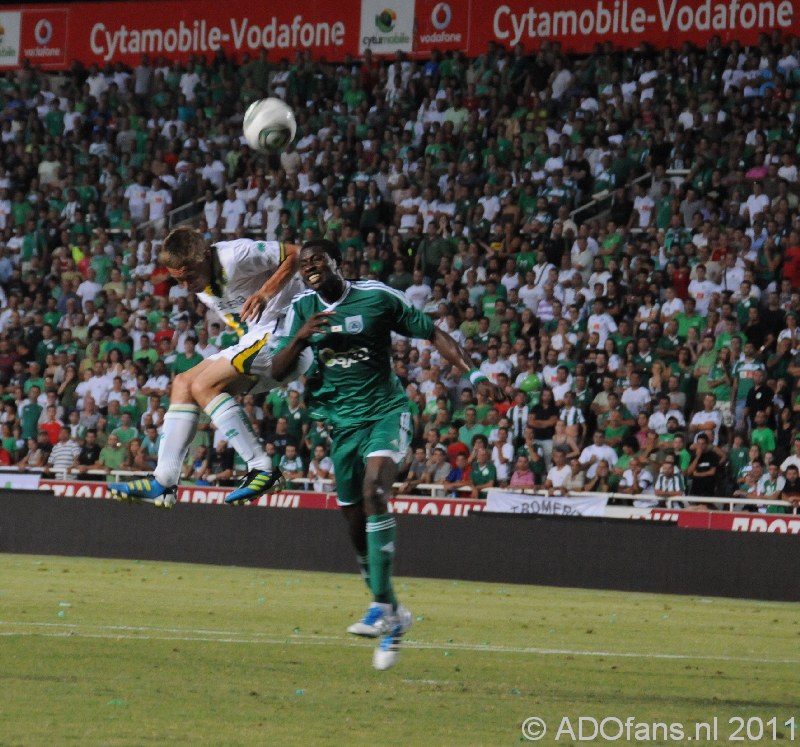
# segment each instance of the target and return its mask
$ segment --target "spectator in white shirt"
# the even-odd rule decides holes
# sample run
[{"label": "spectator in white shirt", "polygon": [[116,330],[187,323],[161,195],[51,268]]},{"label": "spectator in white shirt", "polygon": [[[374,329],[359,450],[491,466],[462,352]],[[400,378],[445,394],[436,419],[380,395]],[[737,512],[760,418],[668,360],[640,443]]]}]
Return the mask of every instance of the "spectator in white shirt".
[{"label": "spectator in white shirt", "polygon": [[609,335],[617,331],[618,327],[615,321],[605,310],[605,304],[603,300],[597,298],[593,305],[593,313],[589,316],[587,324],[587,334],[595,332],[599,335],[599,346],[602,347]]},{"label": "spectator in white shirt", "polygon": [[702,316],[706,316],[708,312],[710,302],[713,294],[719,292],[719,287],[714,283],[707,279],[706,274],[706,268],[704,264],[699,264],[696,268],[696,277],[690,283],[688,287],[688,293],[695,300],[697,313]]},{"label": "spectator in white shirt", "polygon": [[581,453],[579,459],[581,465],[586,471],[587,478],[593,479],[597,471],[597,465],[601,460],[607,462],[609,467],[613,467],[618,462],[618,456],[616,450],[605,443],[605,437],[603,432],[599,428],[594,431],[592,444],[584,448]]},{"label": "spectator in white shirt", "polygon": [[624,471],[619,486],[620,492],[632,495],[638,495],[650,491],[654,482],[652,474],[646,469],[639,458],[633,457],[630,462],[629,468]]},{"label": "spectator in white shirt", "polygon": [[660,308],[660,320],[662,324],[666,324],[666,322],[674,317],[678,314],[684,311],[684,304],[682,300],[676,296],[674,287],[671,286],[665,289],[665,299]]},{"label": "spectator in white shirt", "polygon": [[685,419],[682,413],[678,410],[671,407],[671,401],[668,395],[663,395],[659,397],[656,411],[648,418],[648,428],[655,431],[657,434],[662,435],[667,433],[667,425],[669,418],[674,417],[681,428],[685,427]]},{"label": "spectator in white shirt", "polygon": [[413,284],[406,289],[405,294],[410,304],[422,312],[426,304],[432,295],[432,290],[430,286],[426,284],[421,270],[415,270],[413,274]]},{"label": "spectator in white shirt", "polygon": [[689,424],[689,433],[696,439],[701,433],[705,433],[711,443],[715,445],[718,444],[719,431],[722,421],[721,413],[716,408],[716,396],[712,393],[706,393],[703,399],[704,409],[694,414]]},{"label": "spectator in white shirt", "polygon": [[147,195],[146,200],[148,211],[148,220],[153,221],[159,221],[164,218],[172,202],[172,198],[169,190],[165,189],[162,182],[159,178],[154,178],[151,189]]},{"label": "spectator in white shirt", "polygon": [[571,475],[572,471],[566,460],[566,455],[561,449],[555,449],[552,453],[553,466],[548,471],[544,486],[550,496],[557,493],[565,495],[566,491],[565,484]]},{"label": "spectator in white shirt", "polygon": [[640,182],[637,186],[638,193],[634,200],[634,209],[638,218],[638,227],[642,229],[647,229],[652,225],[655,215],[654,209],[655,205],[653,199],[649,196],[644,182]]},{"label": "spectator in white shirt", "polygon": [[333,461],[327,456],[325,446],[321,444],[317,444],[314,449],[313,457],[309,464],[307,474],[309,478],[316,481],[312,483],[313,489],[319,492],[324,492],[330,486],[327,484],[320,481],[333,479],[334,471]]},{"label": "spectator in white shirt", "polygon": [[637,371],[631,371],[629,378],[629,387],[626,388],[621,397],[621,401],[626,408],[630,411],[634,418],[638,417],[639,412],[646,410],[649,406],[651,398],[649,390],[645,387],[641,385],[641,374]]},{"label": "spectator in white shirt", "polygon": [[225,179],[225,167],[222,161],[212,153],[205,153],[205,163],[201,170],[202,179],[211,183],[215,190],[219,190],[223,187]]},{"label": "spectator in white shirt", "polygon": [[720,283],[719,287],[721,292],[729,291],[735,293],[739,291],[741,284],[744,280],[744,275],[745,269],[743,263],[739,265],[737,256],[735,252],[729,251],[726,255],[724,260],[723,267],[720,277]]},{"label": "spectator in white shirt", "polygon": [[478,203],[483,207],[484,217],[489,223],[493,223],[495,218],[500,211],[501,207],[500,202],[495,194],[493,185],[487,182],[484,186],[483,192],[483,196],[478,199]]},{"label": "spectator in white shirt", "polygon": [[491,458],[495,468],[498,482],[503,483],[507,482],[510,476],[512,466],[514,457],[514,449],[509,440],[508,428],[500,427],[497,431],[497,438],[492,448]]},{"label": "spectator in white shirt", "polygon": [[241,225],[243,217],[246,212],[246,205],[242,200],[236,197],[236,192],[234,187],[227,188],[227,198],[222,205],[221,216],[224,222],[222,229],[224,233],[230,235],[235,233]]},{"label": "spectator in white shirt", "polygon": [[221,211],[220,204],[213,194],[212,190],[206,190],[205,195],[205,201],[203,205],[203,212],[206,223],[209,230],[213,230],[217,225],[219,221]]},{"label": "spectator in white shirt", "polygon": [[761,182],[757,181],[753,183],[753,192],[742,205],[740,208],[740,214],[747,219],[751,225],[755,217],[762,214],[765,209],[769,207],[769,197],[763,191],[763,186]]}]

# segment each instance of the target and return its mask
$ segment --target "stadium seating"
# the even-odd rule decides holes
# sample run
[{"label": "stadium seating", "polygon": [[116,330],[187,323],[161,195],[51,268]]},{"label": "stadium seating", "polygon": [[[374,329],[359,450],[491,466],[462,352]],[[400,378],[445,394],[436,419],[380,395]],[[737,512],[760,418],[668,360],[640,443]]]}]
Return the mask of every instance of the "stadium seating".
[{"label": "stadium seating", "polygon": [[[796,510],[800,487],[790,465],[799,466],[800,288],[800,39],[764,37],[759,47],[620,52],[605,47],[588,56],[564,56],[552,48],[511,68],[505,58],[363,61],[345,65],[306,61],[278,74],[298,115],[298,139],[277,159],[249,152],[241,138],[242,113],[249,100],[273,91],[254,88],[248,67],[229,59],[193,60],[201,75],[157,59],[152,65],[148,95],[134,94],[131,72],[117,66],[102,72],[111,86],[96,98],[85,93],[86,69],[55,75],[29,68],[0,75],[0,429],[0,465],[76,476],[71,465],[83,464],[82,479],[151,471],[167,398],[141,393],[161,360],[168,378],[236,339],[192,297],[170,282],[156,255],[168,229],[189,222],[212,240],[240,236],[297,242],[321,235],[340,243],[346,275],[381,280],[398,289],[462,344],[482,371],[505,390],[508,402],[492,402],[447,370],[425,341],[396,340],[393,365],[414,405],[417,454],[410,453],[398,486],[427,494],[483,495],[480,482],[454,468],[460,451],[473,469],[481,446],[487,447],[496,485],[611,492],[621,501],[740,506],[775,502],[772,510]],[[308,471],[315,444],[326,444],[325,428],[304,414],[284,434],[275,424],[287,411],[285,388],[243,402],[276,465],[287,442],[299,445],[307,470],[297,485],[319,483]],[[212,477],[220,435],[203,424],[184,472],[187,482]],[[558,99],[551,94],[555,71],[564,67],[570,82]],[[483,85],[487,69],[500,81],[496,90]],[[432,458],[437,447],[445,450],[445,470]],[[553,451],[565,453],[565,467],[554,466]]]}]

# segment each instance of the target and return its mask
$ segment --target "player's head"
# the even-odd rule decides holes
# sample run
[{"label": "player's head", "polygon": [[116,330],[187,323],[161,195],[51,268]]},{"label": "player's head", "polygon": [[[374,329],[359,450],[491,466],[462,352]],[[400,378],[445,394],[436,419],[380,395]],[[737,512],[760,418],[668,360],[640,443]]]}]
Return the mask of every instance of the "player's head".
[{"label": "player's head", "polygon": [[170,232],[164,241],[163,246],[159,254],[159,262],[164,265],[175,280],[192,292],[199,292],[205,289],[210,283],[212,274],[211,255],[209,247],[201,233],[189,227],[179,227]]},{"label": "player's head", "polygon": [[332,259],[336,267],[340,267],[342,260],[342,255],[341,251],[336,243],[330,240],[322,238],[317,238],[304,242],[301,248],[301,255],[308,250],[320,250]]},{"label": "player's head", "polygon": [[324,239],[313,239],[303,244],[299,256],[299,270],[301,277],[306,285],[313,290],[323,293],[327,290],[334,294],[341,289],[342,277],[339,269],[342,259],[341,251],[334,242]]}]

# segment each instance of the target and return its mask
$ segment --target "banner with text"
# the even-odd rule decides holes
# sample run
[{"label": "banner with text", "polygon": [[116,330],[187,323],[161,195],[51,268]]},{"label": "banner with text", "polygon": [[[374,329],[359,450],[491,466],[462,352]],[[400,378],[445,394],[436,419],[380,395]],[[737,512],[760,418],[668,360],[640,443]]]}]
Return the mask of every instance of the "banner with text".
[{"label": "banner with text", "polygon": [[414,2],[407,0],[387,6],[386,0],[361,0],[361,21],[358,53],[363,54],[367,48],[377,55],[393,55],[398,51],[411,52],[414,31],[415,9]]},{"label": "banner with text", "polygon": [[79,3],[41,9],[20,9],[0,13],[0,23],[5,31],[0,34],[0,67],[15,67],[27,58],[35,65],[65,68],[72,59],[100,65],[117,62],[135,66],[145,53],[153,58],[186,59],[191,55],[211,56],[219,49],[241,61],[244,52],[254,58],[262,48],[268,51],[269,59],[274,62],[284,57],[293,60],[297,51],[310,51],[315,56],[338,60],[358,50],[360,2],[356,0],[340,0],[334,4],[319,0],[312,0],[296,5],[250,3],[239,0],[223,3],[201,0],[150,2],[117,2]]},{"label": "banner with text", "polygon": [[520,514],[538,514],[568,516],[603,516],[607,501],[605,496],[574,497],[570,496],[540,496],[489,489],[485,510],[491,512],[515,513]]},{"label": "banner with text", "polygon": [[715,35],[725,43],[735,39],[748,46],[757,42],[760,33],[774,30],[784,34],[800,34],[800,4],[791,0],[572,0],[509,0],[496,2],[440,0],[340,0],[336,3],[314,0],[295,5],[255,4],[239,0],[219,3],[208,0],[146,0],[142,2],[65,3],[61,5],[4,7],[0,13],[0,69],[18,68],[25,60],[47,69],[66,69],[73,60],[103,66],[110,63],[137,64],[144,53],[154,58],[187,60],[191,55],[212,56],[218,49],[240,61],[246,53],[253,57],[265,48],[272,62],[307,51],[315,57],[338,61],[369,49],[376,55],[394,55],[398,50],[423,56],[434,50],[464,50],[469,57],[485,53],[488,42],[496,42],[510,49],[519,43],[528,52],[537,50],[545,42],[558,42],[565,52],[586,52],[607,41],[618,48],[633,49],[645,43],[660,47],[688,42],[703,46]]},{"label": "banner with text", "polygon": [[[400,514],[467,517],[471,512],[482,511],[486,504],[483,500],[462,499],[428,498],[420,496],[397,496],[389,501],[389,512]],[[19,475],[11,473],[0,476],[0,480],[13,489],[30,489],[51,490],[56,496],[108,499],[107,483],[40,479],[38,475]],[[272,508],[289,508],[338,510],[335,494],[331,493],[308,491],[286,491],[261,497],[251,505]],[[205,486],[180,486],[178,490],[178,502],[222,505],[226,496],[231,492],[232,488]]]},{"label": "banner with text", "polygon": [[566,3],[561,0],[510,0],[501,3],[472,1],[470,18],[469,55],[481,54],[489,41],[496,41],[509,48],[521,44],[526,51],[538,49],[544,41],[557,41],[565,51],[590,52],[596,44],[607,42],[622,49],[633,49],[645,42],[660,48],[690,42],[702,47],[717,34],[724,44],[735,39],[746,45],[756,43],[760,33],[776,30],[784,34],[800,32],[800,6],[791,0],[590,0],[576,0]]},{"label": "banner with text", "polygon": [[679,511],[678,526],[684,528],[694,528],[741,532],[752,532],[778,534],[789,534],[796,535],[800,534],[800,516],[795,514],[761,514],[722,512],[690,511]]}]

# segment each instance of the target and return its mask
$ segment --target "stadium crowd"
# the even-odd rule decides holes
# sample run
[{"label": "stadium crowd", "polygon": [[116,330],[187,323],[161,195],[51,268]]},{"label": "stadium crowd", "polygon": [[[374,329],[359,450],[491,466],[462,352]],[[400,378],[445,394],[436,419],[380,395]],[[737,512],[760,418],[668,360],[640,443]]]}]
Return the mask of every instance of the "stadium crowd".
[{"label": "stadium crowd", "polygon": [[[449,51],[424,60],[363,58],[330,65],[300,52],[293,62],[268,58],[156,60],[48,75],[30,66],[0,76],[0,430],[0,465],[80,474],[123,469],[151,472],[172,377],[237,339],[234,332],[179,286],[156,261],[161,239],[177,220],[193,221],[211,241],[241,236],[295,243],[319,235],[340,242],[345,277],[378,279],[397,289],[463,345],[479,369],[507,392],[508,402],[489,401],[438,361],[427,341],[395,340],[394,367],[415,409],[416,442],[404,468],[404,493],[433,482],[456,494],[480,496],[486,486],[544,487],[554,492],[613,491],[658,499],[686,495],[800,499],[800,181],[800,40],[772,34],[750,49],[713,39],[706,48],[616,50],[607,45],[579,58],[545,42],[534,54],[492,46],[476,60]],[[275,465],[312,485],[332,476],[326,427],[308,417],[301,381],[243,402]],[[299,135],[277,161],[243,146],[240,123],[248,103],[265,95],[279,96],[295,106]],[[199,484],[230,481],[245,468],[207,420],[201,426],[183,476]]]}]

